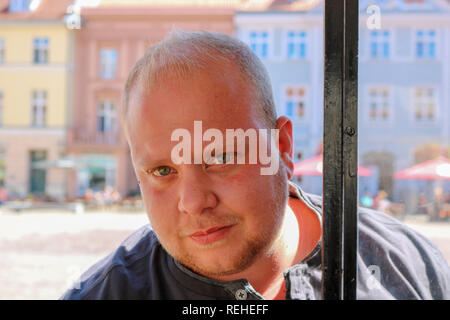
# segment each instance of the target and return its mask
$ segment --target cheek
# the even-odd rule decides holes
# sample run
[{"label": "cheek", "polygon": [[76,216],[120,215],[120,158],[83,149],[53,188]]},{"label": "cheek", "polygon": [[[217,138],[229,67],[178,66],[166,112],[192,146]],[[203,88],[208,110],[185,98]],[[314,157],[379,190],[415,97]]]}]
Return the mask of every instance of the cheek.
[{"label": "cheek", "polygon": [[222,203],[236,213],[242,215],[244,219],[248,218],[247,224],[255,227],[260,224],[265,222],[264,219],[271,219],[283,205],[279,203],[282,198],[276,195],[280,193],[279,176],[265,176],[260,174],[260,167],[256,165],[246,165],[239,173],[220,181],[217,190]]},{"label": "cheek", "polygon": [[251,197],[249,199],[249,195],[257,193],[258,185],[260,184],[259,177],[256,173],[256,165],[244,165],[238,172],[223,179],[218,179],[216,188],[217,192],[221,199],[221,200],[229,202],[233,201],[235,205],[243,205],[249,202],[255,198]]},{"label": "cheek", "polygon": [[164,234],[172,230],[174,230],[173,226],[175,226],[176,207],[174,207],[175,199],[174,194],[166,191],[164,192],[153,189],[148,187],[142,186],[142,192],[143,200],[145,204],[147,215],[154,230],[161,234]]}]

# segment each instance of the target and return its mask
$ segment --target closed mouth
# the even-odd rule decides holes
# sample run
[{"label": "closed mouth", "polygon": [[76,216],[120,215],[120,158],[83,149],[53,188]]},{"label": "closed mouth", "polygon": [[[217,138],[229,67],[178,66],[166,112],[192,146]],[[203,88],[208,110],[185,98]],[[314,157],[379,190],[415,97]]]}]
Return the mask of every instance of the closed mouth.
[{"label": "closed mouth", "polygon": [[227,228],[231,226],[232,225],[227,225],[225,226],[219,226],[210,228],[206,230],[201,230],[194,233],[190,235],[191,237],[194,236],[202,236],[213,233],[221,229]]},{"label": "closed mouth", "polygon": [[189,238],[193,240],[196,243],[200,245],[208,245],[219,241],[224,239],[228,236],[235,225],[233,224],[231,225],[223,226],[219,226],[207,229],[208,230],[200,230],[190,235]]}]

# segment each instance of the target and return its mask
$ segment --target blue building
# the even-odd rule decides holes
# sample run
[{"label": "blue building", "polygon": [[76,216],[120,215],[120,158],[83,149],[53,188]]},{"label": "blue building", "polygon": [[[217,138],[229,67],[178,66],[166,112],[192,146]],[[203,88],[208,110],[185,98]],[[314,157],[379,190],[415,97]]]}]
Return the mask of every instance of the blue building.
[{"label": "blue building", "polygon": [[[434,0],[360,0],[359,96],[359,163],[373,170],[371,178],[360,178],[360,192],[369,192],[375,195],[378,189],[385,189],[394,201],[403,201],[403,190],[411,186],[409,182],[394,181],[392,177],[394,172],[413,165],[415,148],[430,143],[436,143],[448,148],[450,143],[450,5],[448,1]],[[278,114],[289,116],[294,124],[296,162],[314,156],[320,148],[323,129],[323,1],[273,1],[271,5],[253,10],[238,11],[235,17],[236,36],[250,45],[262,60],[267,68],[272,80],[272,86]],[[301,182],[307,191],[321,193],[321,177],[303,177]]]}]

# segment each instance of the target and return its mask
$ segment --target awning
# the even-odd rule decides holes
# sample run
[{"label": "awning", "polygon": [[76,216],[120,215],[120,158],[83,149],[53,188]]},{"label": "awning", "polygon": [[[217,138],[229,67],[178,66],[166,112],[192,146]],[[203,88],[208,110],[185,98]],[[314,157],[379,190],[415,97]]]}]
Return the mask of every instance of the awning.
[{"label": "awning", "polygon": [[441,157],[418,164],[406,169],[399,171],[394,174],[394,178],[399,179],[429,180],[450,180],[450,159],[442,156]]}]

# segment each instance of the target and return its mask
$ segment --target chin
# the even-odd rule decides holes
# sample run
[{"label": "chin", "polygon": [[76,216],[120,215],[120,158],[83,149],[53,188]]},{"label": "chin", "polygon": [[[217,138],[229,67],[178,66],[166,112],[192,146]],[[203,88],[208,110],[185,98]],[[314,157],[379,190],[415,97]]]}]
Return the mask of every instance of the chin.
[{"label": "chin", "polygon": [[222,247],[216,248],[207,248],[203,250],[195,249],[184,251],[184,253],[173,255],[175,259],[191,270],[206,277],[219,279],[221,277],[234,275],[244,271],[250,267],[265,251],[267,244],[262,238],[257,240],[249,240],[239,248]]},{"label": "chin", "polygon": [[245,270],[247,266],[240,263],[240,258],[235,256],[232,260],[223,257],[223,254],[221,258],[207,257],[212,259],[207,262],[203,262],[201,258],[197,259],[196,257],[188,256],[178,259],[182,264],[190,269],[196,273],[204,276],[210,278],[215,278],[217,279],[221,277],[228,276],[239,273]]}]

